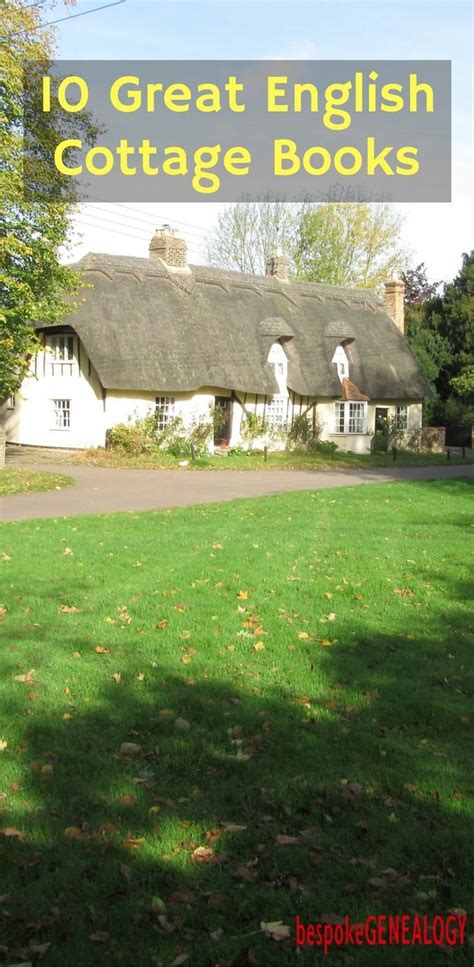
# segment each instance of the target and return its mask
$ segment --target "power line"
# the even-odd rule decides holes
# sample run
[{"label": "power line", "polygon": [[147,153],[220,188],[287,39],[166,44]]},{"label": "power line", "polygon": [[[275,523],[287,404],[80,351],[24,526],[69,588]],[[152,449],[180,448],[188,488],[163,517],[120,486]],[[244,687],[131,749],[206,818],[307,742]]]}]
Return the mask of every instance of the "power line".
[{"label": "power line", "polygon": [[[121,217],[129,220],[138,222],[143,225],[149,224],[156,228],[156,219],[165,218],[169,221],[176,222],[177,225],[179,220],[158,214],[155,219],[144,214],[141,216],[135,215],[131,215],[121,212]],[[186,234],[192,236],[202,239],[207,237],[208,231],[204,229],[199,229],[196,225],[194,230],[187,230]],[[94,203],[91,203],[96,211],[109,213],[109,208],[104,208]],[[115,207],[120,208],[123,203],[116,203]],[[185,226],[188,224],[183,222],[182,224]],[[127,206],[131,211],[131,206]],[[115,214],[115,212],[110,212],[110,214]]]},{"label": "power line", "polygon": [[[32,29],[37,30],[43,29],[62,22],[84,16],[122,4],[126,2],[126,0],[113,0],[113,2],[96,7],[89,10],[67,15],[67,16],[51,21],[44,23],[39,23],[34,25]],[[31,28],[28,27],[12,35],[7,39],[11,40],[28,32]],[[30,4],[30,7],[42,6],[42,2]]]},{"label": "power line", "polygon": [[[120,226],[124,228],[129,232],[133,232],[135,237],[143,238],[149,241],[150,237],[149,229],[145,227],[142,229],[134,225],[130,225],[114,219],[110,219],[99,214],[94,214],[94,212],[87,211],[85,212],[79,212],[78,217],[81,218],[87,218],[96,220],[101,225],[106,222],[118,230]],[[204,251],[206,250],[206,246],[201,242],[196,242],[191,238],[190,243],[193,247],[202,249]],[[183,236],[189,233],[183,232]]]},{"label": "power line", "polygon": [[[95,216],[86,216],[81,214],[77,217],[85,226],[96,230],[100,228],[105,232],[111,234],[116,234],[136,240],[145,242],[149,240],[149,234],[141,233],[139,229],[135,231],[131,230],[125,231],[118,227],[117,223],[112,222],[113,228],[109,228],[103,225],[102,219],[97,222],[90,220]],[[207,250],[202,246],[190,241],[190,248],[198,253],[205,258],[207,257]],[[126,226],[128,230],[131,226]]]},{"label": "power line", "polygon": [[123,4],[127,0],[113,0],[115,1],[86,11],[79,12],[75,14],[71,14],[65,17],[54,20],[43,24],[39,24],[37,28],[41,29],[66,21],[80,17],[112,7]]},{"label": "power line", "polygon": [[[174,218],[171,220],[178,224],[179,224],[189,228],[197,229],[199,231],[204,231],[198,226],[194,224],[185,222],[178,219]],[[119,207],[124,208],[128,210],[136,212],[136,210],[131,206],[124,203],[117,202],[119,203],[114,203]],[[169,221],[169,216],[164,215],[156,212],[156,218],[162,218]],[[144,220],[150,219],[150,216],[143,215]],[[102,199],[95,197],[95,201],[102,202]],[[89,195],[92,200],[95,196]]]}]

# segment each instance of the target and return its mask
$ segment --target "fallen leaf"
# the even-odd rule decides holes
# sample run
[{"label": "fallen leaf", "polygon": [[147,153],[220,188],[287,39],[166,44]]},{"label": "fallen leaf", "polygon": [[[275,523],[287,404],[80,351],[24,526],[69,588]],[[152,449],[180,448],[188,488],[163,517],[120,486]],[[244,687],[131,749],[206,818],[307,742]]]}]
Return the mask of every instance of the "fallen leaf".
[{"label": "fallen leaf", "polygon": [[110,649],[106,647],[101,645],[97,645],[94,650],[98,654],[110,654]]},{"label": "fallen leaf", "polygon": [[121,682],[121,673],[114,673],[111,677],[111,679],[115,681],[117,684]]},{"label": "fallen leaf", "polygon": [[[35,961],[42,959],[42,958],[50,947],[52,943],[48,942],[44,942],[46,943],[38,944],[30,943],[27,949],[28,955],[32,955]],[[23,966],[26,967],[26,965]]]},{"label": "fallen leaf", "polygon": [[179,967],[183,964],[189,959],[189,955],[184,953],[183,953],[179,955],[172,961],[171,967]]},{"label": "fallen leaf", "polygon": [[129,807],[135,805],[137,799],[133,795],[129,794],[124,794],[120,796],[118,801],[121,806]]},{"label": "fallen leaf", "polygon": [[275,843],[279,845],[291,845],[295,844],[299,842],[299,837],[295,836],[283,834],[278,834],[275,838]]},{"label": "fallen leaf", "polygon": [[398,595],[401,596],[413,596],[414,592],[409,589],[403,588],[404,589],[396,588],[394,590],[393,588],[393,593]]},{"label": "fallen leaf", "polygon": [[139,838],[127,838],[123,841],[123,845],[128,848],[135,850],[139,848],[145,841],[144,837]]},{"label": "fallen leaf", "polygon": [[320,620],[322,622],[328,621],[332,621],[336,620],[336,614],[334,613],[330,613],[322,617]]},{"label": "fallen leaf", "polygon": [[8,742],[2,738],[1,740],[0,738],[0,752],[4,751],[7,747],[8,746]]},{"label": "fallen leaf", "polygon": [[174,723],[174,728],[181,732],[186,732],[190,731],[191,727],[190,723],[186,719],[182,718],[177,718]]},{"label": "fallen leaf", "polygon": [[309,633],[305,631],[302,631],[298,633],[298,638],[301,640],[306,640],[310,638],[310,634]]},{"label": "fallen leaf", "polygon": [[127,755],[131,755],[138,754],[141,750],[142,746],[138,744],[129,742],[122,742],[120,748],[121,753]]},{"label": "fallen leaf", "polygon": [[209,847],[200,846],[193,850],[193,856],[198,862],[205,863],[218,863],[219,860],[214,853],[213,849]]},{"label": "fallen leaf", "polygon": [[268,936],[278,942],[290,938],[290,927],[283,924],[282,920],[273,922],[261,922],[260,925],[261,930]]},{"label": "fallen leaf", "polygon": [[166,904],[160,896],[154,895],[151,902],[151,908],[153,912],[162,913],[160,914],[166,913],[167,909]]},{"label": "fallen leaf", "polygon": [[69,606],[65,604],[61,605],[60,604],[59,611],[61,613],[70,614],[75,613],[79,613],[83,610],[82,609],[74,606]]},{"label": "fallen leaf", "polygon": [[248,827],[245,825],[236,824],[231,822],[221,821],[220,825],[222,825],[227,832],[239,832],[247,830]]},{"label": "fallen leaf", "polygon": [[236,596],[238,600],[247,600],[248,598],[248,592],[243,590],[240,590]]},{"label": "fallen leaf", "polygon": [[83,831],[79,827],[73,826],[69,826],[64,829],[64,834],[66,838],[75,839],[79,839],[83,837]]},{"label": "fallen leaf", "polygon": [[13,680],[18,683],[35,684],[33,677],[35,669],[30,669],[26,674],[22,674],[15,676]]},{"label": "fallen leaf", "polygon": [[63,554],[67,556],[74,556],[74,553],[72,549],[68,547],[67,546],[64,550]]},{"label": "fallen leaf", "polygon": [[109,934],[105,931],[97,931],[90,935],[90,940],[95,943],[105,943],[109,938]]},{"label": "fallen leaf", "polygon": [[155,627],[160,630],[164,630],[166,629],[168,625],[168,621],[165,619],[161,619]]},{"label": "fallen leaf", "polygon": [[265,646],[264,642],[260,641],[257,641],[253,646],[254,651],[260,651],[265,650]]},{"label": "fallen leaf", "polygon": [[0,835],[6,838],[15,838],[20,840],[24,840],[24,833],[21,831],[12,827],[7,827],[0,829]]},{"label": "fallen leaf", "polygon": [[5,607],[1,606],[0,607],[0,620],[2,620],[4,619],[7,612],[7,610]]}]

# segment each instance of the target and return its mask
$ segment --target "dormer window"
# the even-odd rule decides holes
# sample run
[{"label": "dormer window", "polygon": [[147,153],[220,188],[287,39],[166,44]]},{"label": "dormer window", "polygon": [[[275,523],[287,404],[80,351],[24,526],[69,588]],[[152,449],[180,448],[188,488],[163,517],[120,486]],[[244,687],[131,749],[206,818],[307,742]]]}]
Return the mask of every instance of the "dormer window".
[{"label": "dormer window", "polygon": [[287,370],[288,366],[287,362],[287,358],[283,348],[280,342],[275,342],[271,347],[267,359],[268,362],[272,368],[279,388],[279,394],[286,396],[287,394]]},{"label": "dormer window", "polygon": [[339,345],[336,349],[332,359],[332,362],[336,367],[337,372],[340,379],[349,378],[349,362],[343,346]]}]

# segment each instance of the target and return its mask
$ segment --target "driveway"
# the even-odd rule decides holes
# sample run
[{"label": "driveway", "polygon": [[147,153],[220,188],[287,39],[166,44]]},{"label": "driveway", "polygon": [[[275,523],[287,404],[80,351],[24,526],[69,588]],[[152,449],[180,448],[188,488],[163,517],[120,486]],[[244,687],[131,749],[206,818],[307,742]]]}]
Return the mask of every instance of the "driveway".
[{"label": "driveway", "polygon": [[0,521],[14,521],[39,518],[164,509],[286,492],[389,482],[465,476],[474,477],[474,465],[438,467],[417,467],[394,470],[316,471],[286,471],[282,470],[254,471],[122,470],[86,466],[29,464],[29,469],[47,469],[52,472],[64,473],[76,479],[76,486],[59,491],[41,492],[0,498]]}]

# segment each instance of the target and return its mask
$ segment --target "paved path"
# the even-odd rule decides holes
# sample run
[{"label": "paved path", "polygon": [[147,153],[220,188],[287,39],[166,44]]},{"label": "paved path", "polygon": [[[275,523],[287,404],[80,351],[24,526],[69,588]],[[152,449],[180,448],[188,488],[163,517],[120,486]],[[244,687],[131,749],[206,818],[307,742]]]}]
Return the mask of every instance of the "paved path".
[{"label": "paved path", "polygon": [[[0,498],[0,520],[6,521],[128,511],[141,511],[161,509],[265,495],[282,492],[400,481],[466,476],[474,477],[474,465],[443,467],[413,467],[390,471],[386,469],[343,471],[291,471],[277,470],[255,471],[121,470],[88,466],[54,465],[47,466],[48,471],[67,474],[76,479],[76,486],[58,491],[35,493]],[[29,469],[46,469],[45,465],[31,464]]]}]

